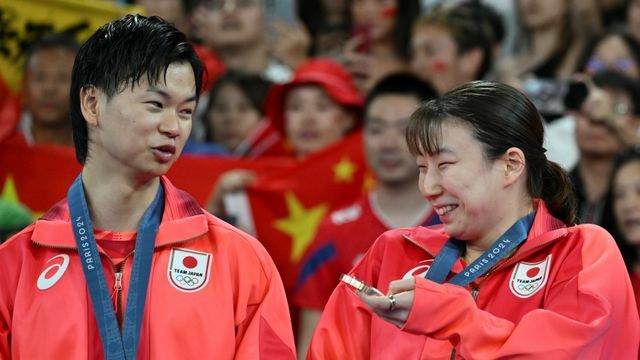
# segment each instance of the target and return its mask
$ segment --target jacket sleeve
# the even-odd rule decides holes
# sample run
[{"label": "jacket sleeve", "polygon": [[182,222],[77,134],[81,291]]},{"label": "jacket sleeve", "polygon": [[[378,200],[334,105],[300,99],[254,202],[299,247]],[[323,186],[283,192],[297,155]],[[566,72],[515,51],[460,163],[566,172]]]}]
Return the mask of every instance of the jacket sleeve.
[{"label": "jacket sleeve", "polygon": [[257,240],[250,239],[250,248],[244,248],[257,256],[249,256],[254,260],[244,266],[239,272],[240,279],[247,282],[241,289],[237,291],[236,296],[243,305],[236,309],[236,316],[239,320],[236,331],[236,358],[245,359],[296,359],[296,354],[289,310],[282,281],[270,256]]},{"label": "jacket sleeve", "polygon": [[[441,285],[422,278],[416,278],[416,291],[413,305],[403,330],[410,333],[421,334],[440,340],[447,340],[453,343],[458,354],[464,358],[489,359],[508,357],[567,359],[608,357],[636,359],[640,338],[640,327],[637,311],[633,305],[633,295],[624,264],[611,236],[599,227],[588,226],[581,229],[582,245],[572,253],[580,259],[572,264],[568,261],[562,264],[559,273],[569,273],[567,278],[552,284],[543,308],[528,312],[517,324],[477,308],[474,300],[465,288],[449,284]],[[617,357],[612,351],[618,351]]]},{"label": "jacket sleeve", "polygon": [[[371,319],[372,313],[349,286],[341,282],[336,288],[329,299],[314,333],[308,353],[307,359],[365,359],[370,358]],[[374,244],[355,267],[349,273],[362,281],[375,286],[377,284],[380,260],[378,256],[384,253],[384,234]]]},{"label": "jacket sleeve", "polygon": [[0,359],[11,359],[12,314],[15,301],[17,285],[19,280],[21,263],[24,250],[20,248],[20,244],[30,237],[32,227],[28,227],[20,233],[8,240],[0,246]]},{"label": "jacket sleeve", "polygon": [[0,247],[0,274],[4,274],[0,278],[0,359],[11,359],[11,353],[10,341],[11,335],[11,310],[10,310],[12,301],[10,297],[11,292],[8,288],[7,268],[4,260],[6,251],[2,251],[2,247]]}]

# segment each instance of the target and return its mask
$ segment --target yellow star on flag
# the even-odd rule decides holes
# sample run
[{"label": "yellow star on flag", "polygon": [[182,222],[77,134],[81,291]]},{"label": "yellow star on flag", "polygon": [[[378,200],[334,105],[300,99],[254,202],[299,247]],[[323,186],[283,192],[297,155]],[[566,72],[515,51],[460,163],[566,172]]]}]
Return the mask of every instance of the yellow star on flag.
[{"label": "yellow star on flag", "polygon": [[333,169],[334,175],[334,180],[336,183],[345,182],[349,183],[353,182],[353,178],[358,166],[347,157],[342,157],[340,161],[334,165]]},{"label": "yellow star on flag", "polygon": [[20,211],[27,215],[31,216],[32,220],[36,220],[43,215],[43,212],[34,212],[29,210],[25,205],[21,203],[17,192],[14,179],[11,175],[7,175],[2,190],[0,194],[0,198],[10,204],[19,205]]},{"label": "yellow star on flag", "polygon": [[15,185],[12,175],[8,175],[5,180],[2,192],[0,195],[0,199],[1,198],[10,203],[16,204],[20,204]]},{"label": "yellow star on flag", "polygon": [[296,263],[303,254],[306,248],[312,240],[320,221],[324,218],[328,211],[328,205],[324,204],[316,205],[306,210],[300,201],[293,192],[285,192],[285,200],[289,215],[285,218],[279,219],[275,221],[274,226],[279,230],[290,236],[292,240],[291,260]]}]

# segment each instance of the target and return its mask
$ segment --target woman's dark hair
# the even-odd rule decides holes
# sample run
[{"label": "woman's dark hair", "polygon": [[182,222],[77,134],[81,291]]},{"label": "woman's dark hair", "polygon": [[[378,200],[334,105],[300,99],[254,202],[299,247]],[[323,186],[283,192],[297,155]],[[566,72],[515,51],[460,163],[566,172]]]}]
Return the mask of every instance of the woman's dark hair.
[{"label": "woman's dark hair", "polygon": [[[606,197],[605,203],[606,205],[604,211],[613,214],[613,205],[615,201],[615,196],[613,187],[614,181],[621,168],[628,164],[636,162],[640,162],[640,146],[633,146],[625,150],[618,154],[613,163],[613,167],[609,184],[610,184]],[[640,260],[636,248],[627,242],[619,229],[616,221],[614,221],[612,227],[607,229],[612,235],[616,241],[628,269],[631,271],[634,265]]]},{"label": "woman's dark hair", "polygon": [[492,160],[496,160],[512,147],[518,148],[524,152],[527,172],[527,188],[531,198],[539,198],[544,201],[551,214],[569,226],[575,224],[575,200],[573,190],[569,176],[557,163],[547,160],[543,146],[544,129],[541,116],[535,107],[526,96],[510,86],[495,82],[475,81],[466,84],[445,94],[441,97],[422,104],[411,117],[406,133],[406,137],[410,151],[415,155],[434,154],[439,147],[442,133],[442,125],[447,122],[463,124],[471,129],[474,137],[483,144],[485,158]]},{"label": "woman's dark hair", "polygon": [[194,71],[196,87],[196,97],[199,96],[202,84],[204,66],[184,34],[162,19],[156,16],[148,17],[140,15],[127,15],[100,27],[82,46],[76,57],[73,68],[70,93],[70,116],[72,121],[74,142],[77,160],[83,164],[87,158],[88,144],[88,128],[80,107],[80,93],[82,88],[92,86],[103,91],[109,99],[129,86],[133,88],[144,75],[151,85],[165,79],[167,68],[174,63],[188,63]]},{"label": "woman's dark hair", "polygon": [[471,2],[462,3],[452,8],[439,7],[416,21],[415,27],[435,26],[444,29],[450,33],[457,46],[459,54],[464,54],[479,47],[483,53],[482,61],[475,75],[476,80],[484,78],[492,66],[493,50],[493,46],[500,43],[504,35],[504,28],[501,18],[492,8],[477,1],[469,1]]},{"label": "woman's dark hair", "polygon": [[269,90],[273,83],[265,79],[261,76],[257,74],[248,73],[235,70],[229,70],[219,77],[215,82],[210,91],[209,98],[205,115],[204,127],[205,131],[205,142],[215,142],[211,135],[213,132],[209,121],[208,120],[209,114],[213,107],[221,88],[227,85],[232,85],[237,87],[246,97],[257,112],[264,116],[264,101]]},{"label": "woman's dark hair", "polygon": [[396,53],[403,58],[408,59],[410,55],[410,41],[413,25],[421,12],[420,0],[397,0],[397,11],[395,19],[394,31],[393,33],[395,38],[394,40]]},{"label": "woman's dark hair", "polygon": [[596,49],[602,42],[612,37],[618,37],[623,41],[630,51],[632,57],[637,66],[640,68],[640,44],[630,35],[624,32],[618,31],[609,31],[591,38],[587,44],[581,56],[579,63],[578,70],[582,72],[586,72],[586,68]]},{"label": "woman's dark hair", "polygon": [[311,43],[308,55],[313,56],[317,55],[319,51],[318,36],[323,33],[336,31],[347,34],[351,31],[351,19],[349,5],[345,4],[342,15],[343,21],[333,24],[329,23],[328,17],[328,13],[322,0],[297,0],[296,4],[297,8],[298,16],[304,24],[311,36]]}]

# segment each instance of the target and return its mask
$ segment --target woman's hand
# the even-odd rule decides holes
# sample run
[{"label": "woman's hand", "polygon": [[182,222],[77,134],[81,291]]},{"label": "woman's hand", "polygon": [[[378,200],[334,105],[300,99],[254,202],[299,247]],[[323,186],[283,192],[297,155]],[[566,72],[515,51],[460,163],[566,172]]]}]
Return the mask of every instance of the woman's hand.
[{"label": "woman's hand", "polygon": [[232,170],[222,174],[215,185],[214,188],[213,194],[207,203],[206,207],[209,212],[213,214],[225,214],[224,203],[224,197],[226,194],[243,190],[254,181],[256,176],[255,172],[248,170],[238,169],[236,170]]},{"label": "woman's hand", "polygon": [[280,22],[275,22],[272,24],[275,31],[275,39],[272,47],[273,55],[284,64],[294,70],[307,59],[307,55],[311,44],[311,37],[305,26],[300,21],[296,26],[292,27]]},{"label": "woman's hand", "polygon": [[363,292],[359,291],[356,292],[363,302],[367,304],[371,310],[383,319],[395,325],[401,329],[405,324],[412,306],[414,297],[415,279],[413,278],[393,281],[389,284],[388,296],[367,295]]}]

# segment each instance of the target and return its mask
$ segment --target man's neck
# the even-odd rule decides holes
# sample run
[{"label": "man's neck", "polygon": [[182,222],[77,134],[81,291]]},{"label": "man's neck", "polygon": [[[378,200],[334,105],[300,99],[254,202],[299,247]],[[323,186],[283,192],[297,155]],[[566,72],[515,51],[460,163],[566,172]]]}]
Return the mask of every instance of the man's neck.
[{"label": "man's neck", "polygon": [[64,145],[73,146],[73,142],[72,131],[70,125],[57,126],[39,126],[35,124],[31,128],[31,132],[34,144],[45,144]]},{"label": "man's neck", "polygon": [[425,215],[431,207],[423,197],[413,181],[406,184],[401,184],[387,185],[379,183],[375,191],[377,205],[384,216],[392,224],[387,224],[395,227],[410,227],[420,225],[418,222],[425,220],[419,218],[421,214]]},{"label": "man's neck", "polygon": [[83,170],[83,185],[93,225],[95,229],[124,232],[136,231],[143,215],[154,199],[160,184],[159,176],[145,181],[130,181],[119,175],[108,175],[93,171],[86,166]]},{"label": "man's neck", "polygon": [[234,46],[230,46],[216,50],[218,55],[227,68],[234,69],[238,69],[249,72],[259,74],[264,72],[268,68],[270,60],[267,48],[263,43],[259,43],[254,46],[244,46],[240,47]]},{"label": "man's neck", "polygon": [[609,185],[609,179],[613,166],[611,157],[586,157],[582,156],[578,165],[578,170],[584,186],[584,190],[586,198],[589,203],[596,203],[602,199],[606,193]]}]

